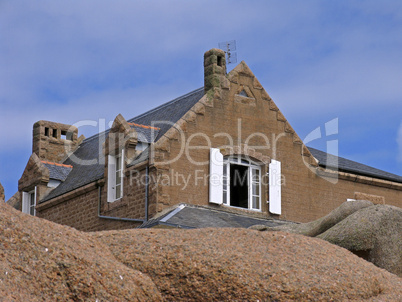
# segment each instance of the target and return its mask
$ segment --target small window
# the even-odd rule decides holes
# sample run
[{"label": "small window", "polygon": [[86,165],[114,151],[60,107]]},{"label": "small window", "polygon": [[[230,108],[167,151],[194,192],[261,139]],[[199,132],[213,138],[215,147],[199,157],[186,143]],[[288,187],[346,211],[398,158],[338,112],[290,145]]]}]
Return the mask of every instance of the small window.
[{"label": "small window", "polygon": [[35,208],[36,204],[35,200],[35,196],[34,192],[33,192],[29,194],[29,209],[30,209],[29,211],[30,215],[35,216],[36,212]]},{"label": "small window", "polygon": [[22,203],[22,212],[28,214],[33,215],[31,216],[36,216],[36,208],[35,210],[36,204],[36,186],[34,190],[30,192],[23,192]]},{"label": "small window", "polygon": [[115,183],[116,189],[116,194],[115,199],[118,199],[122,197],[122,168],[121,155],[117,156],[116,157],[116,169],[115,173],[116,177],[115,176],[116,181],[116,185]]},{"label": "small window", "polygon": [[47,127],[45,127],[45,136],[49,137],[49,128]]},{"label": "small window", "polygon": [[116,156],[109,155],[108,158],[108,202],[112,202],[117,200],[123,197],[123,187],[124,153],[124,149],[120,154]]},{"label": "small window", "polygon": [[53,136],[55,138],[57,138],[57,129],[53,129],[52,137]]},{"label": "small window", "polygon": [[217,64],[218,66],[222,66],[222,58],[223,57],[219,56],[217,58]]}]

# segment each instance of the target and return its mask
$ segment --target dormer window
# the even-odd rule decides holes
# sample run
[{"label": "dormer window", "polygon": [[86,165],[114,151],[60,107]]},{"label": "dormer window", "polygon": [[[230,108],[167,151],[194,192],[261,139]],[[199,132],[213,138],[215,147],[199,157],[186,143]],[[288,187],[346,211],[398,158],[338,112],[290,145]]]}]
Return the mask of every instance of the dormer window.
[{"label": "dormer window", "polygon": [[27,192],[23,192],[22,203],[22,212],[34,216],[36,215],[36,208],[35,210],[36,204],[36,186],[35,189],[33,191]]},{"label": "dormer window", "polygon": [[113,202],[117,200],[122,198],[123,194],[123,181],[124,159],[124,149],[117,155],[109,155],[108,158],[108,202]]}]

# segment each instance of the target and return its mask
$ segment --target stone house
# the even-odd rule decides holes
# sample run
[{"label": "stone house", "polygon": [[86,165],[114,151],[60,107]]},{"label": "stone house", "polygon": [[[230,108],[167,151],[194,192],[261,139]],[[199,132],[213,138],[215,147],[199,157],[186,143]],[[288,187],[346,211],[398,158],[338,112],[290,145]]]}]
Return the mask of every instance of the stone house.
[{"label": "stone house", "polygon": [[33,127],[33,152],[19,182],[16,205],[23,211],[59,223],[87,231],[153,226],[157,225],[188,226],[198,219],[205,226],[246,226],[254,223],[287,221],[306,222],[324,216],[348,199],[365,199],[402,207],[402,177],[320,151],[306,147],[247,65],[243,61],[227,74],[225,52],[212,48],[204,54],[204,87],[197,89],[138,116],[127,120],[119,113],[110,129],[88,138],[78,137],[78,129],[69,125],[45,121],[36,122]]}]

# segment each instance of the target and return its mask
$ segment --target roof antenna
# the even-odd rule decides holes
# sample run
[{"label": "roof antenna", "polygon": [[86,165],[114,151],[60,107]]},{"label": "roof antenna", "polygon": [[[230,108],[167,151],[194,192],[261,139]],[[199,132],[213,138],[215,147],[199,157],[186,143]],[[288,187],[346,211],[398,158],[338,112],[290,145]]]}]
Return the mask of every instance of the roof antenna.
[{"label": "roof antenna", "polygon": [[228,41],[219,43],[219,48],[223,50],[226,54],[227,58],[227,64],[236,63],[237,61],[237,54],[236,52],[232,52],[236,50],[236,41],[234,40],[230,40],[232,41]]}]

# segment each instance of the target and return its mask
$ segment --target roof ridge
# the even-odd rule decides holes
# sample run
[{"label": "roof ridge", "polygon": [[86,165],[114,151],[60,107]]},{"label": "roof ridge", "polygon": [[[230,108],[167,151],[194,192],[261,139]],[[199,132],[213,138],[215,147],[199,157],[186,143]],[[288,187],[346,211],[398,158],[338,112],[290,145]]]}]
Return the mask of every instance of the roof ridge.
[{"label": "roof ridge", "polygon": [[143,128],[148,129],[160,130],[160,128],[146,125],[134,123],[132,122],[128,122],[129,125],[133,125],[134,126]]},{"label": "roof ridge", "polygon": [[45,164],[55,165],[58,166],[70,168],[74,168],[73,167],[72,165],[67,165],[53,162],[47,161],[42,160],[41,162]]}]

